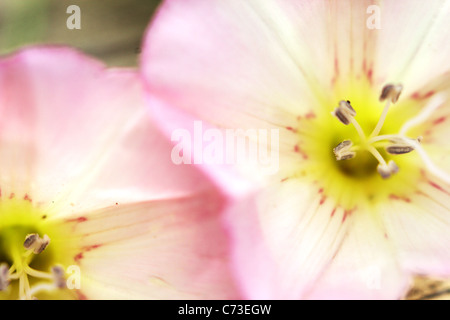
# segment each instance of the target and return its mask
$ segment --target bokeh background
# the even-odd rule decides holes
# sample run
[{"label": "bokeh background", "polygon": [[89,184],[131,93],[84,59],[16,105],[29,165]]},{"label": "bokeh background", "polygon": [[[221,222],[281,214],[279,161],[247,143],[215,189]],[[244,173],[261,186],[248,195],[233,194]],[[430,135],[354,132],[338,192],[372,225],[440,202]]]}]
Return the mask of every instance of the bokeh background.
[{"label": "bokeh background", "polygon": [[[40,44],[51,44],[66,45],[77,48],[85,53],[98,58],[111,67],[137,67],[139,62],[139,56],[143,34],[158,7],[160,0],[0,0],[0,55],[9,54],[25,46]],[[415,278],[414,283],[405,299],[450,299],[450,280],[437,277],[422,276]],[[81,29],[70,30],[65,26],[69,15],[66,9],[71,5],[78,5],[81,10]]]},{"label": "bokeh background", "polygon": [[[137,66],[142,36],[160,1],[156,0],[0,0],[0,55],[7,54],[26,45],[47,43],[65,45],[75,47],[106,62],[110,66]],[[66,26],[66,22],[70,15],[66,12],[69,5],[78,5],[81,10],[81,29],[69,30]]]}]

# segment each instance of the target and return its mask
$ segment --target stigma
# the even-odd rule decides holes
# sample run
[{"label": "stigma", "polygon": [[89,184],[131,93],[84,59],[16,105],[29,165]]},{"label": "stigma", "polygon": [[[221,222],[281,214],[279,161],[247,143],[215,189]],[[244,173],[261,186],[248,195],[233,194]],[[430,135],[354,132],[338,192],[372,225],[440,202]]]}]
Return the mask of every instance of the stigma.
[{"label": "stigma", "polygon": [[[52,266],[49,272],[42,271],[31,268],[30,264],[35,256],[41,254],[50,244],[50,238],[46,235],[41,237],[38,233],[27,234],[22,244],[16,243],[11,243],[11,254],[13,263],[10,267],[6,262],[0,262],[0,291],[7,291],[11,286],[12,282],[17,281],[19,285],[18,299],[23,300],[29,300],[36,299],[35,295],[43,291],[51,291],[66,288],[65,272],[62,266],[56,265]],[[37,280],[31,286],[29,277]]]},{"label": "stigma", "polygon": [[[380,135],[381,130],[386,119],[391,104],[395,104],[399,100],[403,87],[401,84],[387,84],[382,89],[379,98],[379,102],[385,102],[384,108],[376,125],[370,134],[366,134],[355,118],[356,114],[356,110],[351,104],[350,100],[341,100],[338,105],[332,113],[343,125],[353,125],[358,135],[359,139],[358,143],[347,139],[338,144],[333,150],[335,156],[337,161],[352,159],[357,157],[359,151],[368,151],[378,162],[377,171],[383,179],[389,178],[397,173],[399,168],[393,159],[387,161],[379,150],[384,148],[385,154],[397,156],[417,151],[428,168],[432,172],[437,172],[442,173],[440,169],[435,167],[421,146],[422,137],[411,138],[405,135],[407,129],[423,121],[425,116],[422,114],[407,122],[398,134]],[[440,101],[430,101],[431,107],[425,106],[424,111],[435,107],[443,101],[443,97],[439,97],[435,98]]]}]

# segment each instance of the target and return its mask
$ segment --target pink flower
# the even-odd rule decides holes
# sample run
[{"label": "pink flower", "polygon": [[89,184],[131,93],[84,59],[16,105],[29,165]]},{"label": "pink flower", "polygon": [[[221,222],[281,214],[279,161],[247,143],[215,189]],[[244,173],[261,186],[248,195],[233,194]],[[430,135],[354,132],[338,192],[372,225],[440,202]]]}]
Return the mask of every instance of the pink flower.
[{"label": "pink flower", "polygon": [[69,298],[92,299],[199,299],[236,298],[236,293],[228,267],[227,238],[220,220],[228,198],[193,167],[174,166],[170,159],[171,144],[154,126],[142,101],[141,81],[134,70],[108,70],[99,62],[67,48],[30,48],[0,60],[0,298],[9,299],[64,299]]},{"label": "pink flower", "polygon": [[[242,172],[252,180],[258,180],[260,190],[253,201],[242,204],[246,209],[228,216],[234,242],[234,267],[247,298],[400,298],[405,294],[413,274],[450,275],[450,197],[449,159],[450,35],[448,26],[449,6],[447,1],[382,1],[374,5],[372,1],[272,1],[168,0],[162,5],[146,36],[142,59],[142,66],[149,102],[167,133],[176,128],[191,128],[195,119],[219,128],[279,130],[279,169],[276,175],[263,175],[261,166],[255,166],[251,172]],[[218,165],[209,165],[203,169],[223,183],[225,170]]]}]

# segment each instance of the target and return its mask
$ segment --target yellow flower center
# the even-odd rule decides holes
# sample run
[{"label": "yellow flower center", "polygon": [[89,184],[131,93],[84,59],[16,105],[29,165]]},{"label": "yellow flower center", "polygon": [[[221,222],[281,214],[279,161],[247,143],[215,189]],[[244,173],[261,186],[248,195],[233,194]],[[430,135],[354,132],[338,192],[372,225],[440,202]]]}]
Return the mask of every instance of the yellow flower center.
[{"label": "yellow flower center", "polygon": [[[401,85],[389,85],[384,87],[382,91],[375,92],[369,83],[353,82],[344,86],[336,86],[334,95],[327,97],[320,96],[321,103],[327,107],[299,117],[297,128],[287,128],[299,134],[299,142],[294,148],[305,161],[295,174],[317,185],[324,197],[333,197],[338,205],[348,211],[365,206],[372,206],[387,198],[397,198],[408,202],[422,174],[423,162],[431,164],[420,144],[421,139],[420,135],[409,137],[405,135],[421,133],[421,129],[406,133],[411,128],[403,128],[408,119],[416,117],[424,107],[410,100],[402,101],[398,99],[402,89]],[[413,124],[416,129],[424,124]]]},{"label": "yellow flower center", "polygon": [[13,198],[0,200],[0,299],[66,299],[75,298],[75,292],[67,287],[66,270],[73,261],[73,248],[66,239],[70,233],[69,227],[60,222],[52,220],[41,210],[35,207],[28,198],[19,199]]},{"label": "yellow flower center", "polygon": [[377,170],[381,177],[386,179],[397,173],[399,169],[393,160],[387,162],[383,156],[378,150],[380,143],[384,144],[387,153],[396,155],[409,153],[415,149],[420,142],[421,137],[415,140],[399,135],[379,135],[385,121],[391,102],[394,103],[397,101],[402,89],[401,85],[388,85],[384,87],[380,97],[380,101],[388,100],[387,101],[378,123],[369,136],[367,136],[362,128],[354,117],[356,113],[349,100],[339,102],[339,106],[331,113],[335,116],[345,125],[352,124],[357,132],[359,140],[359,145],[354,146],[352,140],[345,140],[338,144],[333,150],[337,160],[348,160],[354,158],[358,151],[367,151],[378,161]]}]

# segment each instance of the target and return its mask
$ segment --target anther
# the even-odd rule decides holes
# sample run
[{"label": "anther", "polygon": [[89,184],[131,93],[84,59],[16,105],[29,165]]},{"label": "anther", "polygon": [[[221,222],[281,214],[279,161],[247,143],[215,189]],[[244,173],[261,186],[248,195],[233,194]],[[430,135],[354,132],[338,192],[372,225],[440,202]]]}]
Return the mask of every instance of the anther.
[{"label": "anther", "polygon": [[395,174],[398,173],[399,169],[399,168],[396,163],[392,160],[391,159],[388,163],[388,166],[391,172],[391,174]]},{"label": "anther", "polygon": [[344,141],[338,144],[333,150],[333,152],[335,156],[338,161],[342,160],[346,160],[354,158],[357,154],[355,152],[350,150],[350,149],[353,145],[352,141],[350,140],[344,140]]},{"label": "anther", "polygon": [[66,287],[65,274],[64,269],[60,266],[54,266],[53,268],[52,266],[51,272],[53,276],[55,286],[60,289],[64,289]]},{"label": "anther", "polygon": [[336,152],[341,151],[341,150],[346,149],[352,146],[353,144],[351,140],[345,140],[343,141],[336,146],[333,150]]},{"label": "anther", "polygon": [[402,85],[393,85],[389,84],[384,86],[380,95],[379,100],[383,101],[390,98],[392,103],[396,103],[397,102],[402,91],[403,87]]},{"label": "anther", "polygon": [[4,291],[9,285],[10,281],[9,276],[9,268],[8,264],[4,263],[0,264],[0,291]]},{"label": "anther", "polygon": [[332,115],[336,116],[340,122],[341,121],[344,125],[347,125],[351,123],[351,119],[356,115],[356,111],[353,108],[348,100],[347,101],[341,100],[338,107],[332,112]]},{"label": "anther", "polygon": [[394,161],[390,160],[387,164],[382,164],[380,163],[377,168],[378,173],[380,174],[383,179],[387,179],[388,178],[392,175],[397,173],[399,170],[398,166],[396,165]]},{"label": "anther", "polygon": [[342,100],[339,102],[339,106],[343,108],[345,108],[349,111],[351,116],[356,116],[356,111],[351,105],[350,101],[349,100],[343,101],[345,100]]},{"label": "anther", "polygon": [[35,234],[30,234],[26,236],[24,243],[24,248],[28,250],[32,250],[34,254],[39,254],[44,251],[49,244],[50,242],[50,238],[46,235],[45,234],[43,238],[40,238],[38,234],[34,233]]},{"label": "anther", "polygon": [[[395,136],[391,136],[389,139],[392,144],[389,145],[385,147],[385,150],[389,153],[395,155],[405,154],[410,152],[416,149],[415,146],[419,143],[421,142],[422,138],[420,135],[417,139],[406,138],[408,137]],[[381,139],[384,136],[380,136]]]},{"label": "anther", "polygon": [[42,240],[41,238],[40,246],[38,247],[33,251],[35,254],[39,254],[46,249],[50,242],[50,238],[46,235],[45,234]]},{"label": "anther", "polygon": [[390,145],[392,146],[388,146],[384,149],[389,153],[395,155],[405,154],[410,152],[414,150],[415,149],[411,146],[403,145]]},{"label": "anther", "polygon": [[383,165],[379,164],[377,168],[377,170],[380,175],[383,179],[386,179],[390,177],[391,175],[391,173],[387,165]]},{"label": "anther", "polygon": [[28,234],[26,237],[23,245],[25,249],[32,249],[32,246],[37,242],[35,241],[39,239],[39,235],[35,233],[33,234]]}]

